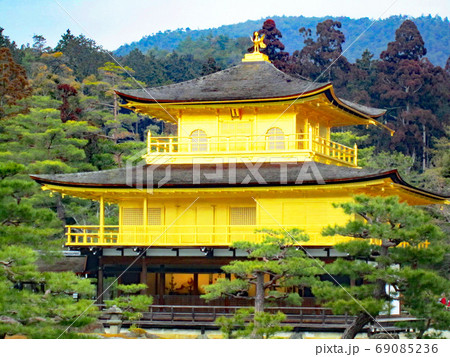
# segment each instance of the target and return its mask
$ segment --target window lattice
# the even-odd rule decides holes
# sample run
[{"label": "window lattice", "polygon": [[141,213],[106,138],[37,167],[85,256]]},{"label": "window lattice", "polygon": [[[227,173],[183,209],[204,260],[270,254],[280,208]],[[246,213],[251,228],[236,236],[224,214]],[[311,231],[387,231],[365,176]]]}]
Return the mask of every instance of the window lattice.
[{"label": "window lattice", "polygon": [[208,141],[206,133],[202,130],[198,129],[191,133],[191,149],[193,152],[206,151],[207,151],[207,141]]},{"label": "window lattice", "polygon": [[161,208],[148,208],[148,217],[147,219],[148,225],[161,225]]},{"label": "window lattice", "polygon": [[275,127],[276,128],[272,128],[267,131],[268,139],[268,149],[271,150],[284,150],[285,148],[284,135],[283,131],[279,128]]},{"label": "window lattice", "polygon": [[143,225],[143,210],[140,208],[124,208],[123,211],[123,225]]},{"label": "window lattice", "polygon": [[256,207],[231,207],[230,210],[230,224],[233,225],[255,225],[256,223]]}]

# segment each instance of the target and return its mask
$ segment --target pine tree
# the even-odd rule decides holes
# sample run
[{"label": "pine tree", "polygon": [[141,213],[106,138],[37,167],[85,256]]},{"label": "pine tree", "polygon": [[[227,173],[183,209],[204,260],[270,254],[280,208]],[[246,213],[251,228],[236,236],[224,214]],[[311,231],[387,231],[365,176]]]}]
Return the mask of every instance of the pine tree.
[{"label": "pine tree", "polygon": [[[94,286],[86,279],[80,279],[73,272],[59,273],[43,273],[37,270],[36,260],[43,255],[53,255],[61,243],[59,239],[62,232],[62,225],[56,214],[43,204],[36,193],[36,184],[22,176],[25,166],[10,161],[0,164],[0,333],[0,337],[10,334],[20,333],[32,338],[77,337],[76,329],[95,321],[96,309],[89,300],[94,292]],[[73,298],[73,292],[78,294],[83,298],[76,303]]]},{"label": "pine tree", "polygon": [[[326,267],[331,274],[346,275],[353,279],[362,279],[365,283],[361,285],[341,287],[328,283],[313,287],[314,295],[331,307],[335,313],[347,313],[357,315],[356,319],[343,333],[342,338],[353,338],[381,312],[390,310],[390,304],[397,299],[412,313],[416,313],[416,318],[424,318],[428,311],[415,306],[412,298],[414,294],[420,299],[427,295],[430,306],[436,306],[439,296],[436,292],[442,289],[448,293],[450,286],[448,282],[444,283],[437,273],[423,267],[424,262],[442,261],[445,250],[443,246],[443,233],[432,221],[431,217],[420,209],[399,202],[398,197],[371,197],[362,195],[353,197],[355,201],[333,205],[343,209],[346,214],[358,217],[343,226],[327,227],[321,234],[326,235],[339,235],[358,238],[338,245],[336,249],[349,255],[348,259],[340,258]],[[392,293],[386,291],[388,284],[396,291]],[[432,325],[438,329],[439,324]]]},{"label": "pine tree", "polygon": [[148,307],[153,303],[153,297],[143,294],[138,294],[149,287],[145,284],[118,284],[117,289],[122,292],[122,295],[112,300],[106,302],[107,306],[110,307],[114,305],[122,309],[124,317],[129,320],[133,322],[139,320],[143,317],[143,312],[148,311]]},{"label": "pine tree", "polygon": [[[264,312],[264,307],[267,302],[284,301],[292,305],[301,305],[302,299],[299,294],[294,288],[310,287],[318,282],[318,276],[323,272],[321,262],[308,258],[301,249],[297,249],[296,245],[309,239],[301,230],[293,229],[288,231],[280,230],[262,230],[256,232],[264,235],[261,243],[256,243],[245,241],[233,243],[233,248],[246,251],[248,255],[247,259],[233,261],[221,269],[228,274],[234,274],[235,279],[218,279],[216,283],[204,287],[206,294],[201,296],[208,301],[222,297],[231,297],[245,299],[254,301],[254,315],[251,333],[253,337],[262,337],[266,328],[273,328],[270,315]],[[249,296],[248,292],[251,286],[255,287],[256,292],[254,297]],[[268,275],[269,279],[265,280]]]},{"label": "pine tree", "polygon": [[80,81],[85,77],[96,73],[98,67],[99,67],[111,59],[109,53],[100,46],[96,44],[94,40],[88,38],[83,35],[75,36],[68,29],[65,34],[62,35],[60,40],[54,50],[57,52],[62,52],[66,59],[68,66],[74,70],[75,77]]}]

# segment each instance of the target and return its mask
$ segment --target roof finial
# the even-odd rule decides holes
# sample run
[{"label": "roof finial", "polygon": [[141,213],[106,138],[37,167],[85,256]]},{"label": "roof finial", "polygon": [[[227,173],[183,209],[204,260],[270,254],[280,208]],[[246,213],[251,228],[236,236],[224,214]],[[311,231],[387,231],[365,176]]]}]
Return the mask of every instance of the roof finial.
[{"label": "roof finial", "polygon": [[259,39],[259,34],[258,32],[254,32],[253,36],[251,39],[254,45],[254,52],[252,53],[260,53],[260,49],[262,49],[266,48],[266,43],[265,45],[264,40],[265,34],[263,34]]},{"label": "roof finial", "polygon": [[256,30],[251,38],[250,36],[253,43],[254,51],[255,52],[251,53],[245,54],[244,59],[242,59],[242,62],[255,62],[266,61],[270,63],[268,56],[260,52],[260,49],[262,49],[266,48],[266,44],[264,43],[264,39],[265,35],[264,34],[260,37],[259,38],[259,34]]}]

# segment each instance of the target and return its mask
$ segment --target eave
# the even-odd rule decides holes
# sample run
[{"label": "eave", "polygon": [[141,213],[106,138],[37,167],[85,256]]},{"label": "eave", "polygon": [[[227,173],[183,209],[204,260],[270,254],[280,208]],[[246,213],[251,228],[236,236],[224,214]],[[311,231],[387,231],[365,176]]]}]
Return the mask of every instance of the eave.
[{"label": "eave", "polygon": [[125,198],[132,198],[148,196],[159,197],[185,198],[190,197],[229,197],[234,195],[254,197],[262,196],[291,197],[302,192],[338,192],[342,194],[346,189],[355,193],[352,194],[365,193],[370,194],[399,195],[403,200],[412,201],[418,205],[441,204],[450,204],[449,197],[444,196],[411,186],[402,179],[396,169],[380,174],[368,175],[363,177],[329,180],[322,184],[315,182],[305,182],[301,184],[289,183],[284,184],[252,185],[194,185],[164,186],[159,188],[145,187],[136,188],[124,185],[92,184],[85,184],[66,182],[59,182],[55,180],[42,179],[37,176],[30,176],[42,186],[44,190],[49,190],[72,196],[96,200],[103,196],[108,202],[115,203],[119,202]]}]

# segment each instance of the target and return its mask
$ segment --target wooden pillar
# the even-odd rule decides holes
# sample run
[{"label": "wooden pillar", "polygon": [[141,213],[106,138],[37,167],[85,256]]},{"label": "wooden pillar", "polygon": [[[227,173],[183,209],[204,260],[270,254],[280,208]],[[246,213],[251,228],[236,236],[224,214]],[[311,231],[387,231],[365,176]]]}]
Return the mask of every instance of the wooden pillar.
[{"label": "wooden pillar", "polygon": [[[144,256],[140,259],[142,259],[142,265],[140,277],[140,283],[143,284],[147,284],[147,266],[145,256]],[[141,291],[140,293],[144,295],[147,294],[147,288],[146,288],[142,290]]]},{"label": "wooden pillar", "polygon": [[104,243],[104,197],[102,196],[100,196],[100,202],[99,200],[100,205],[99,210],[99,222],[100,230],[99,228],[100,243]]},{"label": "wooden pillar", "polygon": [[193,276],[193,295],[199,295],[198,277],[198,273],[194,273]]},{"label": "wooden pillar", "polygon": [[161,265],[161,270],[159,274],[158,285],[158,290],[159,300],[158,304],[163,305],[164,305],[165,284],[165,276],[164,265]]},{"label": "wooden pillar", "polygon": [[[230,299],[227,295],[224,299],[224,305],[226,306],[230,306]],[[229,280],[231,280],[231,274],[229,273],[225,273],[225,278]],[[229,309],[225,309],[225,312],[228,313],[229,313]]]},{"label": "wooden pillar", "polygon": [[103,304],[103,294],[104,290],[103,283],[103,270],[102,257],[99,257],[98,260],[97,282],[97,301],[96,299],[97,304]]}]

